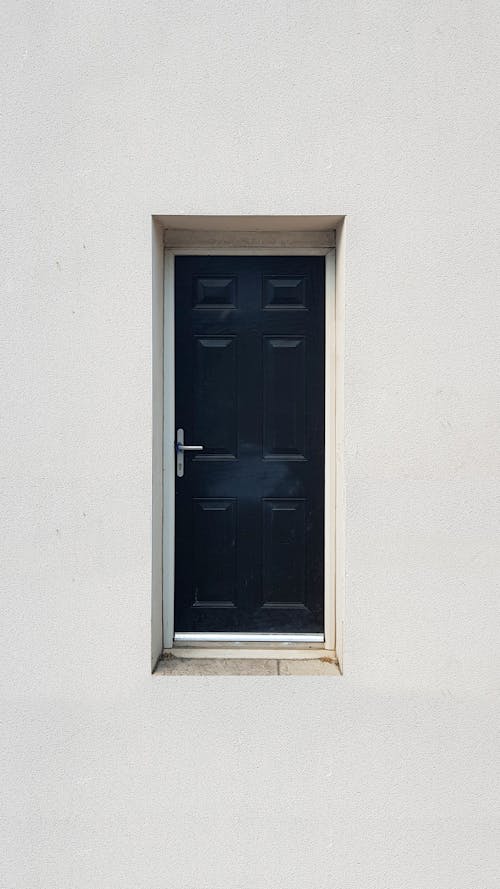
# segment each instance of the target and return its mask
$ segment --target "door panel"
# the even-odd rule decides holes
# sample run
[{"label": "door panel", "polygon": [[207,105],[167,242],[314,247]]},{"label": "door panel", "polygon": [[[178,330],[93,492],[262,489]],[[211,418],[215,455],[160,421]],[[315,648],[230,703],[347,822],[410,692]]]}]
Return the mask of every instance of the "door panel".
[{"label": "door panel", "polygon": [[236,282],[236,277],[229,277],[206,276],[194,278],[193,297],[193,302],[194,308],[203,309],[235,308]]},{"label": "door panel", "polygon": [[193,435],[197,442],[203,443],[203,453],[196,455],[195,459],[202,460],[215,457],[235,458],[237,450],[237,372],[236,368],[237,342],[235,337],[197,337],[195,341],[195,378],[197,382],[194,391]]},{"label": "door panel", "polygon": [[278,500],[263,499],[263,607],[306,607],[306,578],[305,574],[306,556],[305,500],[282,499]]},{"label": "door panel", "polygon": [[185,453],[184,477],[176,479],[175,631],[184,632],[318,633],[324,630],[323,550],[324,516],[324,257],[300,257],[182,256],[175,259],[176,367],[176,428],[183,428],[186,444],[203,445],[203,452]]},{"label": "door panel", "polygon": [[306,406],[305,363],[305,337],[264,337],[264,365],[263,384],[264,406],[264,458],[305,459]]},{"label": "door panel", "polygon": [[237,595],[236,564],[236,500],[212,499],[194,500],[194,527],[193,550],[196,554],[194,584],[194,607],[236,607]]},{"label": "door panel", "polygon": [[302,276],[265,276],[263,278],[263,308],[269,310],[278,310],[283,309],[302,310],[306,310],[307,279]]}]

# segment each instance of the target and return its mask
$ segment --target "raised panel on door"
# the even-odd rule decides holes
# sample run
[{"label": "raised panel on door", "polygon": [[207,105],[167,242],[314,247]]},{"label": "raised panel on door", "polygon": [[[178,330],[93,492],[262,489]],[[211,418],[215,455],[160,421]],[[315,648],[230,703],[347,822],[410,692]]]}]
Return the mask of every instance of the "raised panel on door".
[{"label": "raised panel on door", "polygon": [[307,299],[307,287],[308,281],[306,276],[270,276],[264,276],[263,287],[263,305],[264,309],[272,311],[293,310],[305,310],[308,308]]},{"label": "raised panel on door", "polygon": [[236,575],[236,515],[237,505],[235,500],[213,498],[193,500],[194,524],[193,551],[195,555],[195,565],[192,606],[199,608],[207,608],[220,607],[235,608],[237,596]]},{"label": "raised panel on door", "polygon": [[236,457],[237,449],[237,341],[234,336],[202,336],[195,339],[195,371],[193,436],[198,441],[203,442],[204,452],[195,455],[195,460],[204,460],[208,458],[230,459]]},{"label": "raised panel on door", "polygon": [[201,310],[208,309],[228,309],[235,308],[236,304],[236,278],[229,276],[202,276],[193,278],[193,302],[194,308]]},{"label": "raised panel on door", "polygon": [[306,423],[306,385],[305,376],[306,368],[305,353],[306,345],[304,337],[288,336],[265,336],[264,341],[264,378],[263,382],[264,408],[264,436],[263,449],[265,458],[294,459],[305,459]]},{"label": "raised panel on door", "polygon": [[263,607],[268,608],[277,607],[300,608],[306,607],[306,500],[282,499],[263,499]]}]

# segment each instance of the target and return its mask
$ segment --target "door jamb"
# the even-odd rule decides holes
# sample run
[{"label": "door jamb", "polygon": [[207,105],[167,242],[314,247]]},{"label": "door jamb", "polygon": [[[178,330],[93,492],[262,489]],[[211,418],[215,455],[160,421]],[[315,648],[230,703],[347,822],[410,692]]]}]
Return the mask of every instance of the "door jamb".
[{"label": "door jamb", "polygon": [[[318,657],[328,655],[337,659],[342,672],[344,596],[344,539],[343,426],[343,379],[344,333],[343,318],[344,296],[344,259],[345,253],[344,224],[343,220],[336,228],[336,247],[288,246],[273,245],[273,232],[265,232],[267,246],[230,246],[230,242],[216,247],[202,246],[167,246],[164,252],[163,320],[163,500],[162,525],[163,647],[177,656],[202,657]],[[271,648],[244,647],[237,645],[226,648],[173,648],[174,610],[175,502],[175,455],[173,445],[175,434],[175,362],[174,271],[175,255],[325,255],[325,539],[324,558],[325,580],[325,642],[322,647],[290,644]]]}]

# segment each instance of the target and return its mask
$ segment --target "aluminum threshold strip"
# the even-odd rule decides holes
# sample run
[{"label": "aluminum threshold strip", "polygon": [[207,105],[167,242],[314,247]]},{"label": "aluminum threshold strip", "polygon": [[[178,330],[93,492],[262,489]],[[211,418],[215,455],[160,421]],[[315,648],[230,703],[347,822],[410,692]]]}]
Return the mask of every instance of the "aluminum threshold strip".
[{"label": "aluminum threshold strip", "polygon": [[174,635],[174,641],[178,643],[195,642],[205,642],[209,643],[214,642],[246,642],[275,643],[303,643],[324,642],[324,633],[298,633],[294,634],[278,633],[207,633],[185,632],[176,632]]}]

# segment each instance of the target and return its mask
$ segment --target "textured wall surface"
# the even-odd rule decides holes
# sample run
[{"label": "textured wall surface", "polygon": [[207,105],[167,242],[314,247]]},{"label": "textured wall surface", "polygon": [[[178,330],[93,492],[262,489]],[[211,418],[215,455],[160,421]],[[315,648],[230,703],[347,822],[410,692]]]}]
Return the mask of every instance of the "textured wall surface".
[{"label": "textured wall surface", "polygon": [[[3,7],[1,64],[5,74],[1,269],[2,279],[2,603],[4,636],[0,649],[2,690],[2,889],[495,889],[499,885],[495,819],[498,532],[498,308],[498,205],[495,201],[498,9],[497,2],[400,2],[128,0],[121,3],[8,2]],[[334,213],[347,214],[346,374],[347,597],[344,679],[170,678],[150,676],[151,474],[151,213]]]}]

